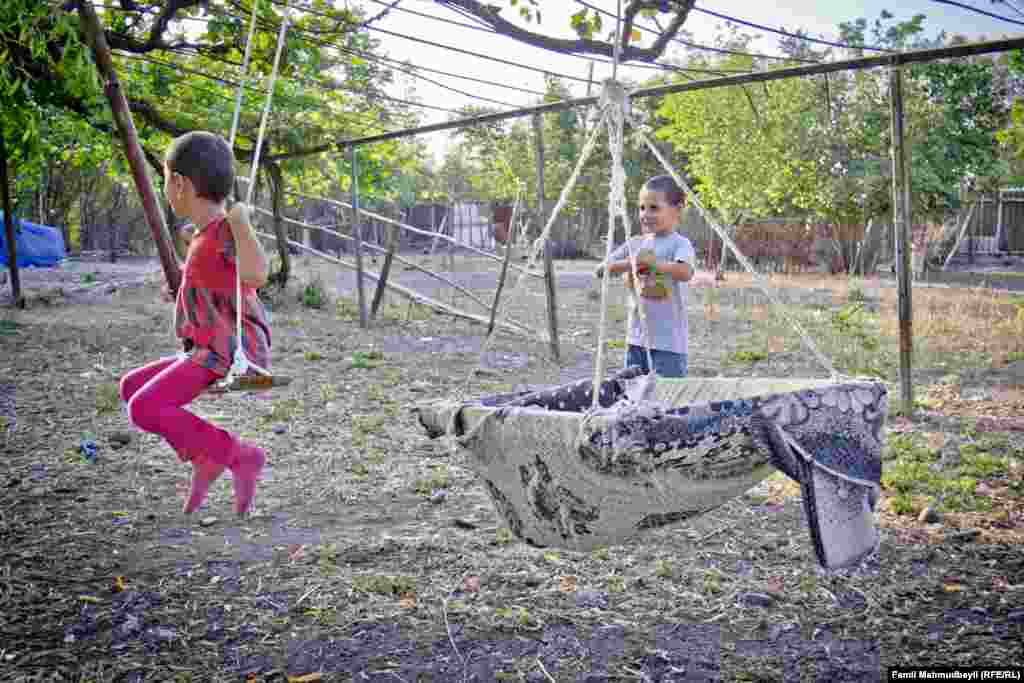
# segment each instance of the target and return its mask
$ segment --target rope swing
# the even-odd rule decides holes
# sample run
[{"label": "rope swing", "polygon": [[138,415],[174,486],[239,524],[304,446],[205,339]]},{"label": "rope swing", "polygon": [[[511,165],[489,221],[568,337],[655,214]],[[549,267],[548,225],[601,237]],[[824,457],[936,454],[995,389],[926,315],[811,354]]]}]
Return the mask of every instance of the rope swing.
[{"label": "rope swing", "polygon": [[[236,264],[236,344],[231,366],[225,378],[211,386],[207,393],[222,393],[236,391],[260,391],[291,384],[292,378],[273,375],[266,369],[250,361],[245,354],[242,342],[242,289],[240,271]],[[261,153],[267,125],[272,106],[273,95],[289,21],[289,8],[286,4],[278,36],[274,60],[250,169],[245,204],[252,206]],[[256,20],[258,0],[253,0],[253,6],[243,63],[243,73],[236,95],[235,107],[228,146],[233,149],[238,127],[243,90],[246,80]]]}]

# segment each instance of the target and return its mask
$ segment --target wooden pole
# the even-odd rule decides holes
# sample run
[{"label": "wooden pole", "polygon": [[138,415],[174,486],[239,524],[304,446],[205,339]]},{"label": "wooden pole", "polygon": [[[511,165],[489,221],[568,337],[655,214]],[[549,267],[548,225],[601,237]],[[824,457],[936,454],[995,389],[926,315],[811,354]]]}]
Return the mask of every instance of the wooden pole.
[{"label": "wooden pole", "polygon": [[4,217],[5,237],[7,245],[7,255],[11,279],[12,299],[16,308],[24,308],[26,304],[21,292],[19,269],[17,263],[16,236],[14,226],[14,219],[11,204],[8,175],[6,147],[2,129],[0,129],[0,191],[2,195]]},{"label": "wooden pole", "polygon": [[994,250],[997,254],[1000,250],[1000,244],[1003,227],[1004,205],[1001,190],[997,188],[996,192],[997,202],[997,217]]},{"label": "wooden pole", "polygon": [[[677,82],[630,91],[631,100],[649,97],[663,97],[670,94],[714,88],[720,88],[822,74],[902,65],[1024,49],[1024,38],[1016,37],[1001,40],[962,44],[948,47],[891,53],[853,59],[823,62],[797,67],[766,70],[730,76],[717,76],[703,80]],[[368,144],[457,128],[461,128],[542,113],[550,113],[599,104],[598,96],[571,99],[466,118],[458,118],[428,125],[340,141],[337,145]],[[327,151],[328,145],[321,151]]]},{"label": "wooden pole", "polygon": [[78,6],[82,30],[93,52],[98,71],[105,81],[105,91],[110,103],[115,123],[120,133],[134,181],[141,198],[145,214],[153,235],[167,282],[172,294],[177,292],[182,277],[170,236],[147,172],[145,159],[136,132],[128,103],[121,89],[102,25],[90,2],[81,2]]},{"label": "wooden pole", "polygon": [[489,336],[493,331],[501,294],[507,277],[510,261],[512,257],[515,229],[517,202],[514,206],[508,229],[506,232],[506,250],[493,303],[491,309],[487,333]]},{"label": "wooden pole", "polygon": [[394,235],[395,229],[389,225],[385,225],[387,248],[376,289],[374,295],[370,312],[371,318],[375,317],[381,304],[392,264],[395,254],[395,240]]},{"label": "wooden pole", "polygon": [[892,118],[891,124],[893,171],[893,198],[898,288],[898,297],[900,365],[900,378],[903,415],[908,418],[913,417],[913,388],[911,378],[912,353],[913,347],[910,235],[911,215],[910,173],[904,136],[904,114],[901,70],[893,67],[890,71],[890,99]]},{"label": "wooden pole", "polygon": [[[548,323],[552,356],[557,362],[560,358],[557,327],[557,311],[555,278],[550,237],[545,241],[543,248],[545,289],[546,293],[548,314]],[[545,225],[546,221],[544,188],[545,190],[544,168],[545,164],[542,119],[540,114],[535,114],[532,119],[535,140],[537,171],[537,210],[539,218],[539,225]]]},{"label": "wooden pole", "polygon": [[941,269],[945,270],[954,256],[956,255],[967,232],[969,225],[978,202],[977,201],[972,203],[967,212],[952,249],[947,256]]},{"label": "wooden pole", "polygon": [[356,279],[357,300],[359,309],[360,327],[364,328],[368,327],[367,313],[363,280],[364,271],[362,249],[362,233],[359,212],[357,146],[352,145],[350,149],[352,178],[351,179],[352,209],[352,224],[355,249]]}]

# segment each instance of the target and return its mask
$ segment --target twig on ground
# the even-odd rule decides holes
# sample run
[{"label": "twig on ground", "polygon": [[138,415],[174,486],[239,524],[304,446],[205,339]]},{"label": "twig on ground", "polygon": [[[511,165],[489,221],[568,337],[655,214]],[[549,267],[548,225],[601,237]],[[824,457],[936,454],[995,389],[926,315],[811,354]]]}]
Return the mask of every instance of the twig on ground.
[{"label": "twig on ground", "polygon": [[552,683],[556,683],[556,681],[550,674],[547,670],[539,656],[536,660],[537,664],[541,671],[548,680]]},{"label": "twig on ground", "polygon": [[460,652],[454,640],[447,612],[447,598],[442,598],[442,611],[445,625],[449,641],[455,653],[463,664],[464,669],[466,665],[466,661]]},{"label": "twig on ground", "polygon": [[727,524],[714,531],[710,532],[704,536],[697,540],[698,543],[702,543],[719,534],[728,530],[732,529],[736,527],[738,523],[730,523],[732,524]]},{"label": "twig on ground", "polygon": [[308,597],[321,587],[319,583],[312,588],[307,591],[296,601],[295,605],[296,607],[304,601]]}]

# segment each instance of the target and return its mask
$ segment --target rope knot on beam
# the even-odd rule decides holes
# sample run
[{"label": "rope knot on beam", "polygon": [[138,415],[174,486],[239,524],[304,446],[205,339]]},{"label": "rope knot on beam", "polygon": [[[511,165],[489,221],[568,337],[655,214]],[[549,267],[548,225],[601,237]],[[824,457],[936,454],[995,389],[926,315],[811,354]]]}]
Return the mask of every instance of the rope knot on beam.
[{"label": "rope knot on beam", "polygon": [[625,86],[621,83],[613,79],[607,79],[603,82],[602,91],[600,96],[599,105],[602,110],[607,110],[616,112],[616,117],[620,111],[622,118],[628,118],[630,114],[631,103],[627,92]]}]

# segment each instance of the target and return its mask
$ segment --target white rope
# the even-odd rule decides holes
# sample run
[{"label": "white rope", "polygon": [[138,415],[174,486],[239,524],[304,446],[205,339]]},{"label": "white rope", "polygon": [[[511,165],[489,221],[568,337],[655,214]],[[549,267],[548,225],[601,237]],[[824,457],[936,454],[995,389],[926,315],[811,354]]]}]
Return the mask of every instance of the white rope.
[{"label": "white rope", "polygon": [[253,4],[249,28],[243,60],[241,79],[237,88],[235,106],[229,140],[229,147],[233,149],[239,121],[241,103],[243,92],[247,78],[257,14],[258,4],[258,0],[253,0]]},{"label": "white rope", "polygon": [[[544,249],[558,215],[565,206],[586,161],[592,152],[600,130],[600,118],[593,129],[583,148],[575,166],[570,176],[562,190],[561,194],[546,223],[540,235],[532,244],[525,271],[532,271]],[[499,303],[495,320],[504,322],[504,303],[518,299],[518,295],[523,285],[529,279],[521,274],[517,279],[512,292]],[[467,385],[478,369],[482,366],[484,357],[490,347],[497,329],[497,323],[494,329],[485,339],[479,355],[477,365],[470,373],[466,381]],[[601,112],[599,116],[603,119],[605,113]]]},{"label": "white rope", "polygon": [[[625,234],[625,245],[632,275],[631,299],[633,303],[632,314],[637,316],[644,334],[645,344],[644,348],[650,375],[654,375],[655,371],[651,353],[651,332],[641,298],[642,286],[638,270],[637,254],[634,250],[630,218],[625,197],[625,170],[622,162],[624,143],[624,122],[628,114],[629,100],[624,85],[609,79],[604,85],[601,102],[606,103],[608,114],[606,119],[611,157],[609,203],[609,217],[601,292],[601,307],[598,336],[597,352],[593,381],[595,392],[592,398],[592,408],[596,409],[599,404],[599,388],[605,372],[604,358],[607,334],[607,303],[611,277],[607,270],[609,266],[613,249],[614,232],[616,218],[621,219]],[[627,353],[630,330],[626,331]]]},{"label": "white rope", "polygon": [[[265,103],[261,119],[256,145],[251,163],[247,192],[246,205],[252,205],[261,151],[272,103],[274,90],[278,74],[281,54],[283,50],[289,17],[289,9],[286,4],[279,32],[274,60]],[[231,366],[224,382],[230,384],[235,377],[244,375],[250,368],[264,375],[270,375],[269,371],[249,361],[245,354],[242,333],[242,311],[243,305],[241,280],[236,241],[236,345]]]},{"label": "white rope", "polygon": [[510,294],[498,303],[495,318],[495,327],[484,339],[475,367],[471,369],[463,385],[458,388],[454,397],[444,402],[443,406],[448,412],[449,417],[445,429],[444,438],[448,441],[450,452],[457,453],[459,443],[465,443],[472,439],[485,423],[483,419],[466,429],[461,437],[456,437],[456,420],[470,383],[475,374],[482,366],[486,354],[504,317],[505,302],[517,300],[522,287],[528,280],[525,274],[534,268],[552,230],[556,219],[566,203],[577,182],[583,167],[593,150],[606,115],[606,109],[602,108],[597,112],[591,132],[582,149],[576,164],[559,197],[540,235],[532,244],[524,274],[518,277]]},{"label": "white rope", "polygon": [[752,276],[755,283],[778,310],[782,316],[796,331],[806,347],[829,373],[832,381],[836,382],[847,378],[837,371],[829,359],[821,353],[799,321],[790,315],[768,287],[766,282],[725,231],[705,208],[691,188],[682,178],[640,126],[631,120],[645,143],[664,168],[684,191],[692,204],[743,266]]},{"label": "white rope", "polygon": [[613,69],[611,79],[614,82],[617,78],[617,72],[621,57],[621,47],[622,41],[621,26],[622,4],[621,0],[617,0],[617,4],[616,21],[615,40],[613,56]]}]

